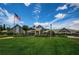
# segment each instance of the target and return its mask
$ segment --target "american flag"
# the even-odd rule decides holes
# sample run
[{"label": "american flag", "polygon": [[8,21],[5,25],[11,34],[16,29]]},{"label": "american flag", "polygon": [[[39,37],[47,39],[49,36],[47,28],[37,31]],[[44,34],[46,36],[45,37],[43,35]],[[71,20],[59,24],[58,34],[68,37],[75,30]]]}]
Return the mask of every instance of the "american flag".
[{"label": "american flag", "polygon": [[18,20],[20,20],[20,18],[15,12],[14,17],[15,18]]}]

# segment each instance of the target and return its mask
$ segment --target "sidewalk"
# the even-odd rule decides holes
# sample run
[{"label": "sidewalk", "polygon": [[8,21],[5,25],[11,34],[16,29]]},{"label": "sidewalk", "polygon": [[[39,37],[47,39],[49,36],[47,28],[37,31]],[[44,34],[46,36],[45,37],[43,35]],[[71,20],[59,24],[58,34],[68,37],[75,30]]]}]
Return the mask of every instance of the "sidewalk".
[{"label": "sidewalk", "polygon": [[71,36],[66,36],[69,38],[75,38],[79,39],[79,37]]},{"label": "sidewalk", "polygon": [[6,39],[15,38],[13,37],[2,37],[4,38],[0,38],[1,39]]}]

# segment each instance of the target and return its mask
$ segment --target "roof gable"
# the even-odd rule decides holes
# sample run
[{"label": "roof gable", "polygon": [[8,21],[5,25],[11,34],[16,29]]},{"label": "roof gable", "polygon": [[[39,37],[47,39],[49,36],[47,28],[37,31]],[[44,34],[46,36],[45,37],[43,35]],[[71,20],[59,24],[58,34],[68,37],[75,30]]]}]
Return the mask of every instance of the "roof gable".
[{"label": "roof gable", "polygon": [[40,25],[36,26],[34,24],[33,28],[36,29],[44,29],[44,27]]},{"label": "roof gable", "polygon": [[17,24],[18,25],[15,25],[12,29],[17,27],[22,28],[21,26]]},{"label": "roof gable", "polygon": [[59,30],[59,32],[71,32],[71,31],[65,28],[61,28],[63,29]]}]

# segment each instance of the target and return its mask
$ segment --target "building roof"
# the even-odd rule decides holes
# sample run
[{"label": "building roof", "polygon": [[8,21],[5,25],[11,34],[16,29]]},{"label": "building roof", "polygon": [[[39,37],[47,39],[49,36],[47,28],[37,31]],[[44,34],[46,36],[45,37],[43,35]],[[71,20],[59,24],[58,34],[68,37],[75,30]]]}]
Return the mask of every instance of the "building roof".
[{"label": "building roof", "polygon": [[39,29],[43,30],[44,28],[44,27],[40,25],[36,26],[34,24],[33,28],[36,29],[41,30]]},{"label": "building roof", "polygon": [[21,28],[23,28],[19,25],[17,24],[13,27],[12,28],[12,29],[17,27],[17,26]]},{"label": "building roof", "polygon": [[60,32],[71,32],[69,29],[63,28],[58,31]]}]

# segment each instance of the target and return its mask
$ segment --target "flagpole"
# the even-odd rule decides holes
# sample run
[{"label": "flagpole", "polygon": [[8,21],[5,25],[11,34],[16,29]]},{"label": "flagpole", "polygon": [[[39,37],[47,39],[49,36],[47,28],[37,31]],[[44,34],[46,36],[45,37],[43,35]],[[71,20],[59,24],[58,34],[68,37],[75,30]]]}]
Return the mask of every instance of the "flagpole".
[{"label": "flagpole", "polygon": [[14,27],[16,25],[15,21],[17,20],[15,19],[20,20],[19,16],[15,13],[14,16]]},{"label": "flagpole", "polygon": [[15,25],[15,14],[14,16],[14,27]]}]

